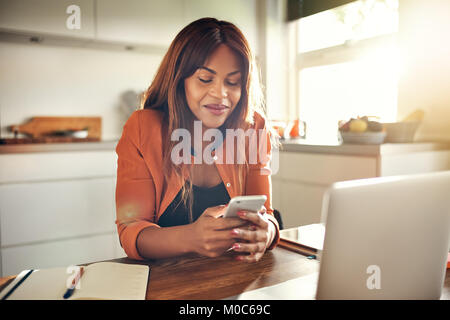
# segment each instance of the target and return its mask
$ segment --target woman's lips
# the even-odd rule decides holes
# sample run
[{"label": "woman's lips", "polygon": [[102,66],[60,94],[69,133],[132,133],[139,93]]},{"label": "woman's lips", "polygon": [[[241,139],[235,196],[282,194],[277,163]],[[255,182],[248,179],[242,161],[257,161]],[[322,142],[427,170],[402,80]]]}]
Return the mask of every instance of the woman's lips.
[{"label": "woman's lips", "polygon": [[228,108],[227,106],[219,104],[210,104],[203,106],[209,110],[212,114],[217,115],[222,115]]}]

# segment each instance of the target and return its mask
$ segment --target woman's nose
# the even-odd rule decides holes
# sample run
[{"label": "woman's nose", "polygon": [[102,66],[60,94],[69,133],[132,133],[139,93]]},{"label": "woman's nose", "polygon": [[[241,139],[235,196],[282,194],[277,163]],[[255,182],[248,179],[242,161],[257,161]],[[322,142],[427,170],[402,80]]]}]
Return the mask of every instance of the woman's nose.
[{"label": "woman's nose", "polygon": [[210,93],[213,96],[218,98],[222,98],[227,97],[228,93],[227,94],[227,89],[224,83],[220,81],[216,81],[211,88]]}]

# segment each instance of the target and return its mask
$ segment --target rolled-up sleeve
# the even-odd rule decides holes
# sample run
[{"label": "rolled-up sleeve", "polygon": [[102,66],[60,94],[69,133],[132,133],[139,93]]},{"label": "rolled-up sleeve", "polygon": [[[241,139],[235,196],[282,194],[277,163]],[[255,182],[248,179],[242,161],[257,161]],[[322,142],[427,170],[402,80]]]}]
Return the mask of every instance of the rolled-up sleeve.
[{"label": "rolled-up sleeve", "polygon": [[135,111],[130,117],[124,126],[122,135],[117,145],[116,150],[118,158],[116,193],[116,222],[120,243],[128,257],[139,260],[145,259],[139,253],[136,246],[136,241],[139,234],[143,229],[152,226],[158,226],[155,222],[155,188],[152,176],[143,158],[140,148],[140,124],[139,111]]},{"label": "rolled-up sleeve", "polygon": [[246,195],[266,195],[267,199],[264,205],[267,211],[268,219],[275,225],[276,233],[272,242],[268,250],[273,249],[279,242],[280,238],[279,225],[273,213],[272,202],[272,194],[271,171],[270,165],[272,156],[272,151],[270,137],[270,133],[265,126],[262,128],[257,130],[257,149],[258,151],[257,160],[255,164],[250,163],[246,183]]}]

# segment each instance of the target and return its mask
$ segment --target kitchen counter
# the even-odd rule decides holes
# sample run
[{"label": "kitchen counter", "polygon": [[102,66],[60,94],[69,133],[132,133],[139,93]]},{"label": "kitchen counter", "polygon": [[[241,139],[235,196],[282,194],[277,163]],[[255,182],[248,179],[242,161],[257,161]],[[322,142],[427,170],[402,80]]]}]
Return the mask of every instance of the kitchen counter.
[{"label": "kitchen counter", "polygon": [[[388,143],[377,145],[342,144],[338,141],[314,141],[299,139],[283,140],[279,151],[288,152],[319,153],[366,156],[372,156],[434,151],[445,150],[450,150],[450,143],[440,142],[393,143]],[[0,154],[28,153],[47,152],[61,152],[84,151],[104,151],[114,150],[117,144],[118,140],[105,140],[107,141],[93,142],[63,143],[22,144],[12,145],[0,145]]]},{"label": "kitchen counter", "polygon": [[386,143],[379,145],[347,144],[343,144],[337,140],[335,141],[311,141],[299,139],[283,140],[279,151],[290,152],[317,153],[350,155],[365,156],[373,156],[423,152],[445,150],[450,150],[450,143],[440,142],[426,142],[404,143]]},{"label": "kitchen counter", "polygon": [[104,140],[106,141],[94,142],[87,142],[65,143],[46,143],[26,144],[22,144],[0,145],[0,154],[28,153],[47,152],[62,152],[85,151],[100,151],[104,150],[107,151],[114,150],[118,141],[119,140]]}]

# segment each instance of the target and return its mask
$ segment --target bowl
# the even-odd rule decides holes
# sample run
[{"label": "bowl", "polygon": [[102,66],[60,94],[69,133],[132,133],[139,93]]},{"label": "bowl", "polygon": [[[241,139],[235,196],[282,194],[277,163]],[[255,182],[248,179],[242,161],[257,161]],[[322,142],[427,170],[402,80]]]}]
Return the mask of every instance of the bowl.
[{"label": "bowl", "polygon": [[387,133],[385,142],[400,143],[408,143],[413,142],[417,130],[421,123],[420,121],[404,121],[406,122],[401,122],[383,123],[384,129],[385,127]]},{"label": "bowl", "polygon": [[65,137],[70,137],[75,138],[84,139],[88,137],[88,129],[76,130],[72,130],[68,129],[70,130],[60,130],[52,131],[50,135],[52,136]]},{"label": "bowl", "polygon": [[72,137],[77,138],[83,139],[88,137],[88,130],[86,129],[82,130],[79,130],[75,131],[72,133]]},{"label": "bowl", "polygon": [[356,144],[382,144],[384,141],[386,136],[386,132],[383,131],[379,132],[351,132],[339,131],[341,137],[343,142],[345,143]]}]

